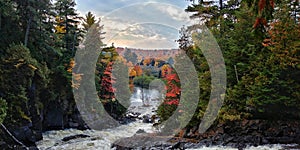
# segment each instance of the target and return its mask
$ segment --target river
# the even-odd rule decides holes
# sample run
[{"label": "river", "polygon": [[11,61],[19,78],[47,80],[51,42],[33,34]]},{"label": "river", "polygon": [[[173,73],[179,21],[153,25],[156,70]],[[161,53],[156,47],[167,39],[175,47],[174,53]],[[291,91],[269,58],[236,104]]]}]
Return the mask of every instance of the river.
[{"label": "river", "polygon": [[[37,143],[38,148],[41,150],[45,150],[47,149],[52,150],[57,149],[72,150],[92,149],[90,150],[99,149],[99,150],[106,149],[110,149],[112,143],[118,139],[133,136],[137,131],[141,129],[148,133],[153,133],[157,131],[152,125],[151,123],[144,123],[141,119],[136,121],[125,125],[122,125],[116,128],[99,131],[95,130],[84,130],[84,131],[73,129],[69,129],[58,131],[48,131],[43,134],[43,140]],[[128,108],[128,112],[140,113],[139,117],[141,118],[145,115],[151,115],[155,114],[155,110],[160,103],[158,100],[161,96],[160,92],[154,89],[148,90],[150,89],[143,89],[136,87],[130,99],[131,103],[130,107]],[[88,135],[88,138],[80,138],[72,140],[65,142],[62,141],[63,138],[72,136],[75,135]],[[150,106],[144,106],[144,104],[149,105]],[[142,99],[144,96],[144,103]]]},{"label": "river", "polygon": [[[95,130],[84,130],[70,129],[55,131],[48,131],[43,134],[43,140],[37,143],[37,147],[41,150],[96,150],[110,150],[113,142],[119,139],[133,136],[138,130],[142,130],[148,133],[152,133],[157,132],[157,129],[153,127],[151,123],[145,123],[144,124],[142,120],[138,120],[131,123],[124,125],[122,125],[116,128],[99,131]],[[159,100],[162,95],[158,90],[153,89],[149,90],[147,89],[135,88],[131,98],[131,105],[128,109],[129,112],[140,113],[139,117],[141,118],[145,115],[151,115],[155,114],[155,111],[160,102]],[[248,147],[245,149],[264,150],[273,150],[284,149],[283,145],[264,145],[266,146],[252,147]],[[219,146],[212,147],[200,147],[196,149],[211,150],[217,150],[221,149],[226,150],[235,150],[234,148]],[[62,139],[76,135],[85,135],[86,137],[72,139],[72,140],[65,141]],[[145,103],[150,106],[144,106],[142,99],[142,96],[149,101]],[[141,95],[144,94],[144,96]]]}]

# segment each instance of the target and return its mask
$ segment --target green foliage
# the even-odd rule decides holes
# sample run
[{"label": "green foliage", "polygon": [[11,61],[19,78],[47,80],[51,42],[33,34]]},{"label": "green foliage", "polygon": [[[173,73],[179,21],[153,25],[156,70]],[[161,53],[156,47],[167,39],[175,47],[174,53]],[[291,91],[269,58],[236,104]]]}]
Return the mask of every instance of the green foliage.
[{"label": "green foliage", "polygon": [[[255,118],[272,120],[287,119],[299,119],[300,104],[299,87],[300,83],[298,78],[300,71],[298,67],[299,61],[299,35],[300,27],[293,14],[296,10],[292,10],[294,2],[282,1],[274,1],[278,9],[271,9],[271,0],[267,2],[265,8],[259,8],[258,1],[248,1],[244,0],[241,4],[231,1],[224,6],[222,10],[214,9],[215,6],[206,6],[200,3],[187,8],[187,11],[195,13],[192,17],[201,17],[216,38],[223,53],[225,59],[227,75],[227,90],[225,102],[219,114],[219,121],[230,121]],[[206,109],[210,94],[210,71],[205,59],[201,53],[201,50],[196,47],[190,46],[183,48],[193,61],[199,74],[200,88],[201,88],[200,99],[197,112],[190,124],[199,124]],[[260,19],[256,28],[255,25],[257,18],[264,18],[270,24],[264,24]],[[205,13],[212,14],[209,19],[205,18]],[[227,17],[223,18],[221,14],[226,14]],[[209,9],[204,13],[205,7]]]},{"label": "green foliage", "polygon": [[[231,37],[238,36],[238,37],[230,39],[230,43],[228,47],[228,53],[225,53],[229,75],[229,86],[224,109],[231,115],[239,115],[243,118],[281,119],[292,119],[299,118],[297,111],[299,111],[299,96],[296,96],[299,90],[299,81],[295,78],[295,74],[299,74],[299,70],[292,68],[283,68],[278,64],[283,64],[286,60],[290,58],[288,55],[280,55],[282,58],[276,58],[281,51],[285,49],[291,50],[291,52],[295,51],[297,48],[293,43],[298,40],[294,39],[295,35],[291,34],[283,37],[289,38],[290,43],[284,43],[284,39],[280,39],[275,43],[278,43],[266,48],[262,46],[265,39],[269,36],[267,33],[259,34],[253,34],[249,20],[251,15],[254,20],[255,16],[251,12],[246,10],[247,6],[241,8],[238,15],[240,22],[236,24],[236,32],[230,33]],[[289,29],[289,27],[294,27],[293,32],[299,30],[292,21],[288,23],[278,32],[283,32]],[[236,75],[239,81],[234,81],[234,71],[238,71]],[[285,44],[289,47],[282,48]],[[289,12],[283,9],[277,12],[285,11]],[[300,57],[296,53],[295,58]],[[246,42],[245,44],[239,45],[242,42]],[[276,18],[282,20],[277,15]],[[236,70],[234,69],[234,65],[236,66]],[[240,39],[242,41],[235,41]],[[281,44],[277,42],[283,42]],[[271,51],[267,49],[269,47]]]},{"label": "green foliage", "polygon": [[[22,45],[12,45],[6,52],[2,59],[4,61],[0,63],[0,68],[1,72],[0,77],[0,91],[4,92],[2,97],[6,100],[8,109],[7,110],[7,116],[4,122],[14,124],[18,123],[27,122],[31,120],[28,113],[29,112],[28,108],[29,98],[28,96],[29,92],[29,88],[31,88],[34,82],[36,85],[45,84],[45,79],[46,75],[40,64],[33,58],[31,57],[29,49],[28,49]],[[39,86],[41,90],[46,86]]]},{"label": "green foliage", "polygon": [[4,99],[0,98],[0,123],[2,123],[5,118],[7,114],[7,103]]},{"label": "green foliage", "polygon": [[133,81],[134,85],[140,87],[145,88],[149,88],[149,86],[151,82],[152,81],[156,78],[152,76],[148,76],[144,75],[146,76],[138,76],[133,79]]},{"label": "green foliage", "polygon": [[79,16],[74,7],[75,7],[76,4],[74,0],[57,0],[54,5],[55,7],[56,17],[61,21],[56,22],[56,25],[63,28],[64,30],[62,33],[58,32],[58,34],[61,34],[61,38],[63,42],[61,46],[65,48],[67,54],[74,56],[75,55],[76,47],[79,45],[80,39],[82,36],[83,31],[79,28],[81,16],[80,18]]},{"label": "green foliage", "polygon": [[[36,0],[0,0],[0,35],[1,33],[0,42],[0,97],[6,100],[7,104],[7,114],[4,123],[10,125],[19,125],[26,124],[31,121],[32,117],[42,113],[47,106],[54,101],[64,109],[64,112],[74,112],[76,109],[71,87],[72,71],[72,67],[70,63],[75,54],[77,46],[82,38],[82,31],[80,28],[80,18],[76,12],[75,8],[75,2],[68,0],[59,0],[54,2],[50,0],[34,1]],[[57,25],[65,27],[65,33],[60,33],[56,32]],[[56,19],[58,18],[62,20],[59,23]],[[65,116],[70,115],[66,113]]]},{"label": "green foliage", "polygon": [[170,118],[173,114],[177,107],[177,105],[171,105],[164,103],[160,105],[157,110],[157,113],[161,120],[161,121],[165,121]]},{"label": "green foliage", "polygon": [[86,33],[89,29],[89,27],[90,29],[92,25],[96,23],[96,20],[94,15],[90,12],[87,12],[89,13],[85,15],[87,16],[85,16],[83,25],[86,31]]}]

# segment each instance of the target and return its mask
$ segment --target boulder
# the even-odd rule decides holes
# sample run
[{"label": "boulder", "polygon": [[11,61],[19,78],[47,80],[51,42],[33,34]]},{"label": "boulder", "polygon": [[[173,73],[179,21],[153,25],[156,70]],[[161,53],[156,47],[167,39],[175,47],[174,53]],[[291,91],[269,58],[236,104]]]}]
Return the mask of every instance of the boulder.
[{"label": "boulder", "polygon": [[74,135],[66,137],[63,138],[62,141],[65,142],[76,139],[80,138],[84,138],[91,137],[89,135],[81,134],[76,134],[78,135]]},{"label": "boulder", "polygon": [[146,131],[142,129],[140,129],[136,132],[137,134],[146,133]]},{"label": "boulder", "polygon": [[153,123],[153,121],[151,117],[149,116],[151,115],[145,115],[141,118],[143,118],[143,123]]},{"label": "boulder", "polygon": [[158,150],[165,149],[163,150],[180,149],[184,149],[182,148],[178,148],[185,145],[178,142],[167,142],[172,138],[170,137],[165,137],[155,136],[148,134],[144,134],[142,135],[136,135],[132,137],[126,138],[125,138],[118,140],[112,144],[112,148],[114,148],[118,150],[129,150],[134,149],[153,150]]}]

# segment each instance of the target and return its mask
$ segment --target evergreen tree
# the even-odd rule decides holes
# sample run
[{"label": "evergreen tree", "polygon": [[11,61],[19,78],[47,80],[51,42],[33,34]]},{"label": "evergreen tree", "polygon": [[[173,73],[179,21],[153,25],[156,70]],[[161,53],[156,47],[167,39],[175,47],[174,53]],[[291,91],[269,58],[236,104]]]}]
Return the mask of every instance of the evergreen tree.
[{"label": "evergreen tree", "polygon": [[0,0],[0,34],[4,36],[1,36],[0,39],[1,43],[0,44],[0,48],[2,49],[0,53],[1,54],[3,55],[5,49],[7,49],[10,44],[13,43],[18,43],[23,39],[20,37],[23,37],[20,27],[19,18],[20,20],[20,18],[15,10],[16,10],[16,6],[15,8],[16,3],[14,1],[10,0]]},{"label": "evergreen tree", "polygon": [[84,23],[83,24],[84,28],[86,31],[87,32],[92,25],[96,22],[95,16],[90,12],[88,12],[88,15],[87,13],[84,19]]},{"label": "evergreen tree", "polygon": [[[293,2],[287,2],[271,1],[249,1],[245,0],[240,3],[233,1],[228,2],[223,6],[220,17],[226,13],[226,18],[214,18],[213,16],[218,16],[218,11],[213,12],[214,15],[204,15],[208,12],[201,10],[213,10],[204,5],[196,9],[198,5],[194,4],[186,11],[199,12],[199,14],[195,13],[192,17],[200,16],[198,17],[211,16],[205,20],[207,25],[215,36],[225,57],[228,81],[228,84],[225,104],[220,113],[219,119],[224,120],[233,120],[257,118],[270,119],[294,119],[299,117],[296,112],[300,110],[297,101],[299,98],[299,93],[291,89],[298,89],[299,82],[295,77],[299,72],[297,67],[298,61],[298,34],[299,25],[294,21]],[[210,74],[208,66],[199,48],[191,46],[186,48],[187,55],[192,59],[199,73],[201,93],[200,97],[201,101],[198,107],[198,112],[194,120],[200,119],[205,111],[210,92]],[[187,29],[186,33],[190,32]]]},{"label": "evergreen tree", "polygon": [[74,0],[57,0],[54,5],[55,5],[56,17],[57,22],[56,23],[56,33],[62,35],[61,38],[64,41],[62,47],[64,47],[65,48],[67,53],[72,56],[75,54],[76,48],[79,44],[79,42],[82,36],[82,31],[79,27],[81,17],[78,16],[78,14],[74,8],[76,4]]},{"label": "evergreen tree", "polygon": [[47,84],[47,75],[48,73],[44,66],[40,64],[30,55],[30,51],[25,46],[21,45],[14,45],[7,49],[3,58],[3,60],[0,64],[1,75],[0,77],[1,85],[0,85],[1,97],[7,101],[7,115],[4,121],[7,125],[16,126],[28,123],[32,121],[36,121],[33,115],[38,115],[36,111],[42,109],[38,107],[39,101],[41,101],[40,97],[42,96],[41,93],[45,88]]}]

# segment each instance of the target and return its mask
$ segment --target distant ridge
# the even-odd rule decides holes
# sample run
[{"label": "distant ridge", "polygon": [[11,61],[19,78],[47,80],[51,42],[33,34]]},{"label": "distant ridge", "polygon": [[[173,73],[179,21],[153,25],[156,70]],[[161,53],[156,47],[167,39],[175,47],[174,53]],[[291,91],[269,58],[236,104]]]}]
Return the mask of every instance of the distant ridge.
[{"label": "distant ridge", "polygon": [[145,49],[129,48],[117,47],[116,50],[117,51],[119,55],[124,56],[124,54],[125,50],[129,50],[134,53],[140,57],[145,57],[143,58],[150,57],[154,58],[169,57],[174,57],[178,54],[181,53],[180,49],[150,49],[152,50]]}]

